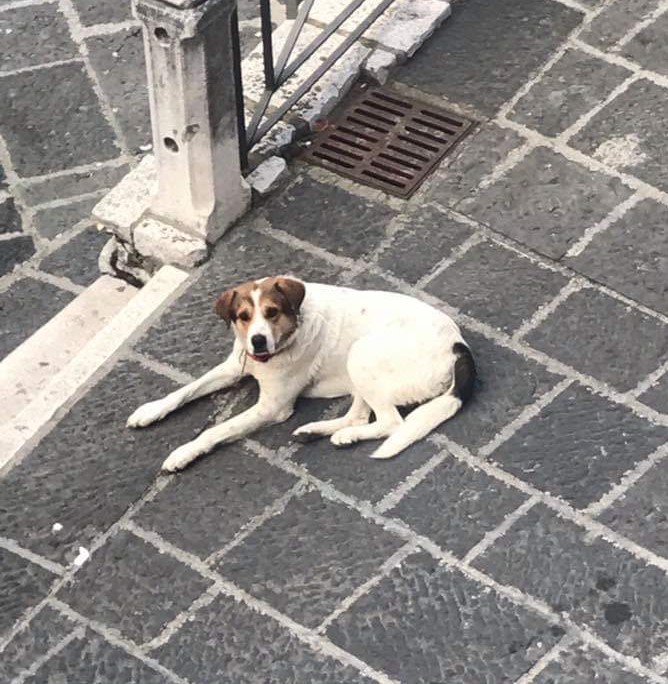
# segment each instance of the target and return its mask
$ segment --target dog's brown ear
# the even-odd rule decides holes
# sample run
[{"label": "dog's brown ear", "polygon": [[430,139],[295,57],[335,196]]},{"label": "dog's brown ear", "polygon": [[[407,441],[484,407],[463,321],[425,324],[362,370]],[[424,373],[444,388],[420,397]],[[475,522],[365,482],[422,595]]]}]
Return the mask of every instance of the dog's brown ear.
[{"label": "dog's brown ear", "polygon": [[222,294],[216,301],[214,309],[217,315],[221,317],[225,322],[229,326],[236,318],[235,302],[237,298],[237,291],[234,289],[229,289]]},{"label": "dog's brown ear", "polygon": [[289,313],[296,315],[299,311],[305,296],[305,284],[298,280],[286,277],[280,277],[276,279],[274,287],[283,297],[286,301],[290,309]]}]

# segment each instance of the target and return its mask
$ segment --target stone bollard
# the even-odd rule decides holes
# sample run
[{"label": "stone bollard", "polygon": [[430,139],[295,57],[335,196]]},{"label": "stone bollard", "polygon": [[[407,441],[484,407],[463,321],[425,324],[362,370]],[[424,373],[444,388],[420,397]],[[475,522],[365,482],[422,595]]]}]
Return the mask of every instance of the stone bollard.
[{"label": "stone bollard", "polygon": [[[215,242],[250,206],[250,190],[241,175],[236,80],[239,74],[235,53],[238,43],[232,33],[236,28],[236,0],[135,0],[135,13],[143,25],[152,126],[154,160],[149,164],[147,159],[102,200],[94,210],[94,215],[102,225],[147,263],[149,271],[161,263],[192,265],[206,258],[206,245]],[[131,225],[120,225],[115,215],[132,215]]]}]

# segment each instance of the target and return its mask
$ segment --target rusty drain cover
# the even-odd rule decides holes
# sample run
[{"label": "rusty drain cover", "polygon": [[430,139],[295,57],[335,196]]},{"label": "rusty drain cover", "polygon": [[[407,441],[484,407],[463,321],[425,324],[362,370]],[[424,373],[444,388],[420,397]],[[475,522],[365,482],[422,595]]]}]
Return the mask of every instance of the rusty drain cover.
[{"label": "rusty drain cover", "polygon": [[360,86],[350,103],[343,108],[316,137],[303,156],[306,160],[367,185],[381,189],[389,194],[404,198],[409,198],[438,163],[473,126],[473,121],[451,112],[403,96],[387,88],[368,87]]}]

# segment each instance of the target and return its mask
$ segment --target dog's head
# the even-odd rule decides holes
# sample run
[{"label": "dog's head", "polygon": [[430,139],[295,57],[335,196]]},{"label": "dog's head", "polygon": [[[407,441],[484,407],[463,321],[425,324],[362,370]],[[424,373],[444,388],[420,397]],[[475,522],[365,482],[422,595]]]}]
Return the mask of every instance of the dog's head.
[{"label": "dog's head", "polygon": [[228,325],[232,325],[236,336],[242,343],[247,354],[256,361],[266,362],[284,348],[299,326],[299,313],[305,294],[304,283],[291,277],[281,276],[251,281],[230,289],[223,293],[216,302],[215,311]]}]

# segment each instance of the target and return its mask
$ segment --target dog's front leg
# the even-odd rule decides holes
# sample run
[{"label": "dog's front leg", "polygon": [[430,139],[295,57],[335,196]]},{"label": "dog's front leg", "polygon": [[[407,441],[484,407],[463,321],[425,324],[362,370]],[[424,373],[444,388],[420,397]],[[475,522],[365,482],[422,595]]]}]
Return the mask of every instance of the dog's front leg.
[{"label": "dog's front leg", "polygon": [[128,418],[127,423],[128,427],[144,427],[162,419],[167,415],[186,403],[198,398],[233,385],[243,377],[243,367],[239,359],[239,354],[235,348],[231,355],[221,364],[217,366],[198,379],[178,389],[161,399],[147,403],[141,406]]},{"label": "dog's front leg", "polygon": [[162,466],[162,471],[174,472],[182,469],[198,457],[210,451],[217,445],[237,440],[264,426],[285,421],[291,415],[294,402],[287,404],[273,404],[269,402],[261,402],[222,423],[203,432],[194,440],[177,448],[164,462]]}]

